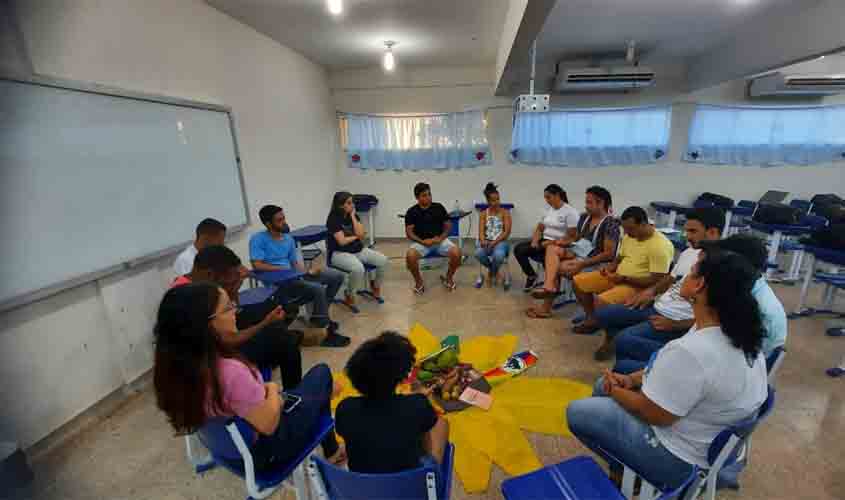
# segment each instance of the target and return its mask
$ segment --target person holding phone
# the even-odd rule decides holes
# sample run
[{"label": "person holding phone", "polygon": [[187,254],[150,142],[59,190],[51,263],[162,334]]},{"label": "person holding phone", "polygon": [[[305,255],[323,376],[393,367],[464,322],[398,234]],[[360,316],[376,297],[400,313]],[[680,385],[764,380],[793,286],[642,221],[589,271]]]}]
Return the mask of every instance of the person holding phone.
[{"label": "person holding phone", "polygon": [[[258,470],[265,470],[276,464],[292,460],[308,445],[321,415],[330,413],[330,401],[339,391],[334,383],[328,366],[320,363],[308,371],[299,385],[290,392],[301,398],[301,402],[289,413],[283,413],[285,402],[278,384],[263,379],[259,371],[236,351],[220,340],[223,333],[236,329],[235,304],[231,302],[225,290],[211,283],[193,283],[169,289],[159,307],[155,329],[154,385],[158,407],[167,415],[170,424],[177,433],[191,433],[202,427],[209,418],[239,416],[257,431],[256,441],[248,444]],[[345,462],[346,455],[332,431],[322,443],[323,452],[330,462],[337,464]]]}]

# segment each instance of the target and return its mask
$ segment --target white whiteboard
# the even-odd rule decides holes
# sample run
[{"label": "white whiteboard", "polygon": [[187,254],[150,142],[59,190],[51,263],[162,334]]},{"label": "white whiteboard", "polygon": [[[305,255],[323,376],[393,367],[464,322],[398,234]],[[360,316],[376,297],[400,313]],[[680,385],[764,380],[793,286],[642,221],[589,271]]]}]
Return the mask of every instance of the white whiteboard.
[{"label": "white whiteboard", "polygon": [[248,222],[233,126],[228,110],[223,107],[135,95],[117,95],[84,90],[80,87],[0,79],[0,258],[0,309],[10,307],[129,266],[133,262],[163,253],[192,240],[196,224],[205,217],[214,217],[233,229]]}]

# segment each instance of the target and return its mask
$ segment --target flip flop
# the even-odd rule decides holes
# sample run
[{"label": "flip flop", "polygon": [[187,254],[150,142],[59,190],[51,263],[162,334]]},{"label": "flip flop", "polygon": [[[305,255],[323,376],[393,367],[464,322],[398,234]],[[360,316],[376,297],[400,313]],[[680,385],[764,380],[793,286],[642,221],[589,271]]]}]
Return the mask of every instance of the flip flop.
[{"label": "flip flop", "polygon": [[833,328],[828,328],[826,331],[826,335],[832,337],[845,337],[845,327],[835,327]]},{"label": "flip flop", "polygon": [[444,276],[440,276],[440,278],[441,282],[445,288],[450,291],[454,291],[456,288],[456,284],[453,279],[451,282]]},{"label": "flip flop", "polygon": [[418,287],[414,286],[413,290],[416,295],[423,295],[425,292],[425,287],[426,286],[422,285]]},{"label": "flip flop", "polygon": [[831,377],[837,378],[842,376],[845,375],[845,368],[838,367],[834,367],[827,370],[826,369],[826,374]]},{"label": "flip flop", "polygon": [[534,308],[530,308],[526,310],[526,314],[529,318],[538,319],[548,319],[552,317],[552,314],[544,311],[543,312],[539,311]]},{"label": "flip flop", "polygon": [[555,291],[551,291],[544,289],[540,289],[534,290],[531,294],[533,298],[541,300],[557,296],[559,292]]}]

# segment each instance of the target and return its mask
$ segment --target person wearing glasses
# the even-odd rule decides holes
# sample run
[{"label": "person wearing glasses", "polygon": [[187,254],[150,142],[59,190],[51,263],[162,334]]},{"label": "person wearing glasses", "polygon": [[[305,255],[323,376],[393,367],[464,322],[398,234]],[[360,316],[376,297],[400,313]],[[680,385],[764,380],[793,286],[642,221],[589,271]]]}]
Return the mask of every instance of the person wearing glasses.
[{"label": "person wearing glasses", "polygon": [[304,332],[289,330],[286,318],[296,316],[296,310],[285,310],[271,301],[244,309],[238,306],[238,291],[243,280],[241,270],[242,264],[238,256],[230,248],[221,245],[204,248],[197,254],[191,272],[178,278],[173,282],[172,287],[184,286],[194,282],[212,282],[226,291],[237,321],[233,328],[220,330],[220,342],[237,352],[255,366],[279,368],[284,388],[293,388],[302,381],[302,366],[300,346],[303,340]]},{"label": "person wearing glasses", "polygon": [[[175,287],[167,291],[159,307],[155,329],[154,385],[158,407],[167,415],[170,424],[177,433],[194,433],[213,417],[241,417],[257,431],[257,439],[248,444],[257,470],[262,471],[293,459],[305,449],[314,433],[321,416],[330,412],[330,401],[339,391],[326,364],[319,364],[310,369],[298,386],[287,393],[299,398],[299,404],[289,412],[284,412],[286,396],[274,382],[264,380],[258,369],[225,341],[236,328],[236,306],[222,287],[204,281]],[[339,464],[346,461],[345,450],[339,445],[332,431],[322,442],[323,453],[332,463]]]}]

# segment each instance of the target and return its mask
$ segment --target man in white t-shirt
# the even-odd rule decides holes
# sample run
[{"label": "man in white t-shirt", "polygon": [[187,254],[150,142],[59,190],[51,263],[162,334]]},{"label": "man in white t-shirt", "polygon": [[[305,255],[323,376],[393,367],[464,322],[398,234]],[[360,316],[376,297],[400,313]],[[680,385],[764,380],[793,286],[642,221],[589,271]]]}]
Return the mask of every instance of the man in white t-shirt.
[{"label": "man in white t-shirt", "polygon": [[653,286],[643,290],[624,304],[609,305],[596,310],[596,319],[600,326],[607,330],[608,336],[615,339],[616,363],[614,371],[618,373],[631,373],[643,368],[651,354],[670,341],[681,336],[693,325],[693,313],[691,305],[679,295],[681,283],[697,261],[701,241],[718,240],[724,223],[724,213],[718,208],[696,209],[687,214],[685,233],[689,248],[681,253],[671,272]]},{"label": "man in white t-shirt", "polygon": [[533,289],[537,281],[537,275],[530,261],[533,260],[539,263],[544,262],[545,258],[546,247],[556,241],[561,242],[561,246],[567,246],[577,240],[577,227],[579,215],[576,209],[568,204],[568,198],[566,193],[558,184],[550,184],[544,191],[544,197],[548,207],[543,217],[536,227],[530,241],[521,242],[514,247],[514,255],[526,276],[524,291],[529,292]]},{"label": "man in white t-shirt", "polygon": [[174,269],[178,276],[182,276],[190,273],[193,267],[195,258],[199,251],[206,247],[224,245],[227,227],[221,222],[212,218],[206,218],[199,223],[196,229],[195,241],[184,250],[179,255],[174,263]]}]

